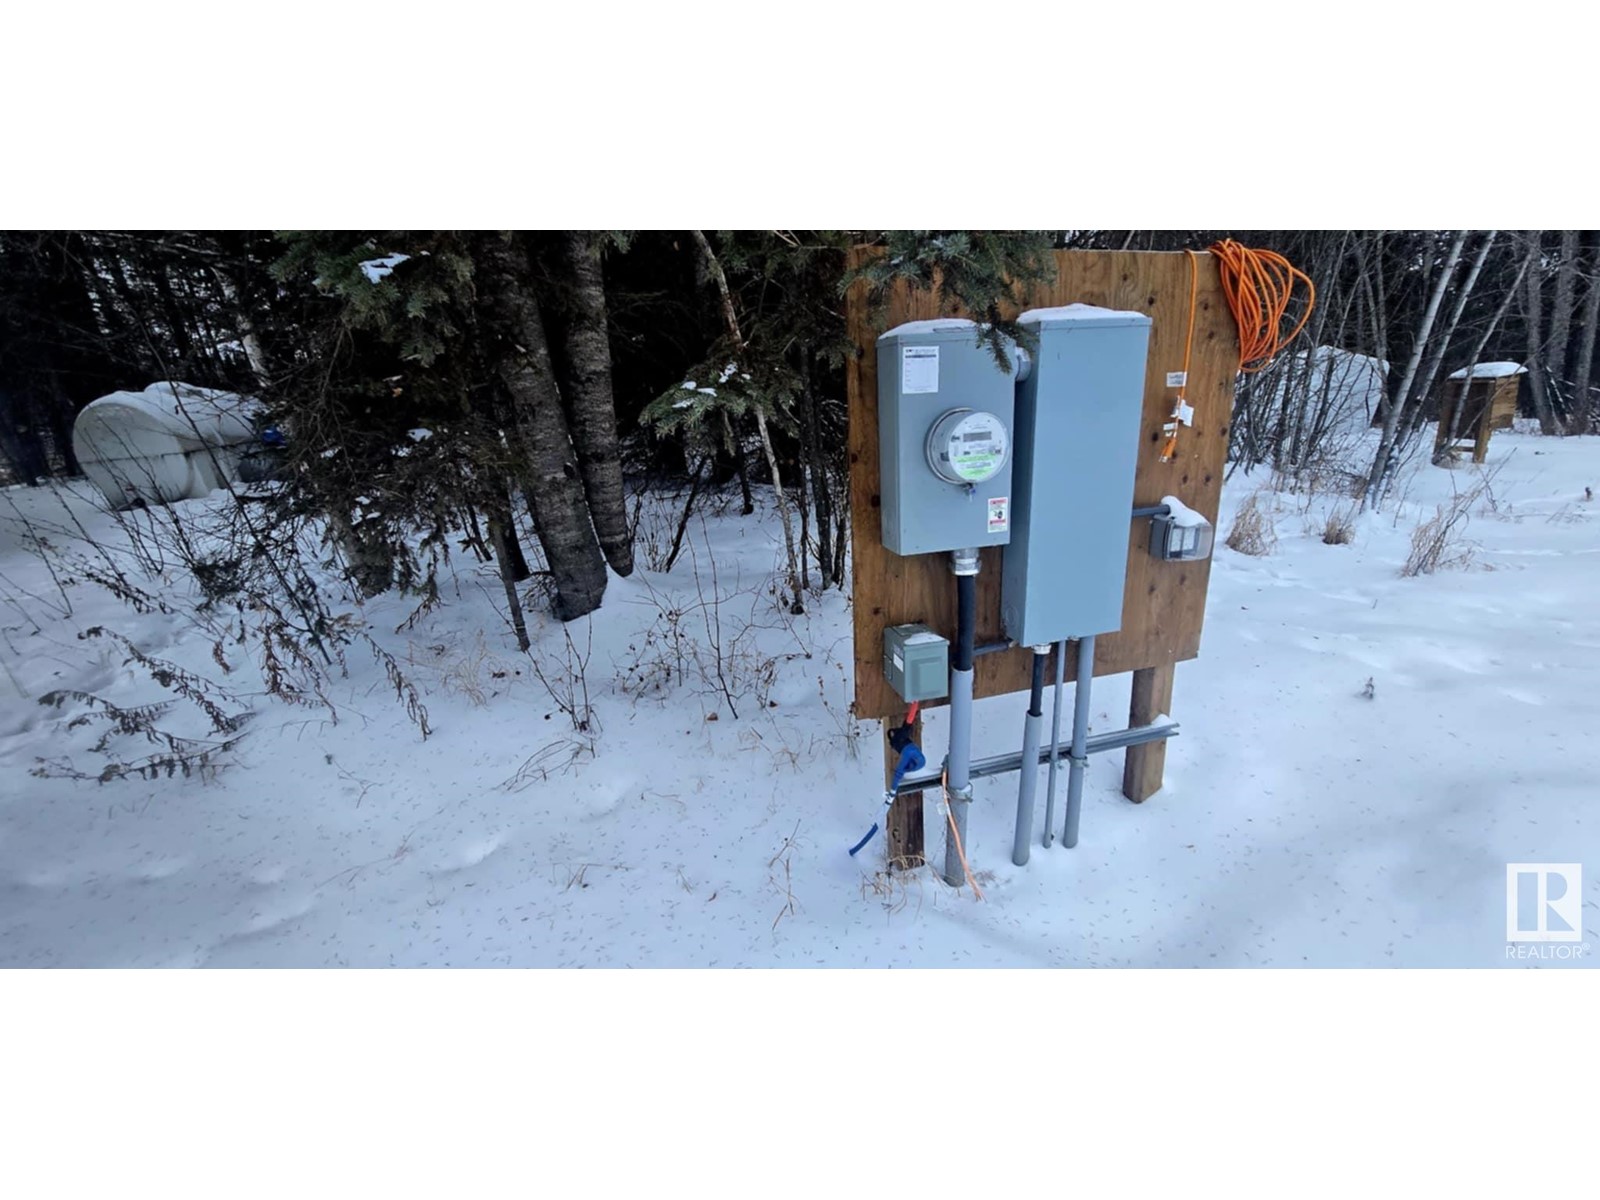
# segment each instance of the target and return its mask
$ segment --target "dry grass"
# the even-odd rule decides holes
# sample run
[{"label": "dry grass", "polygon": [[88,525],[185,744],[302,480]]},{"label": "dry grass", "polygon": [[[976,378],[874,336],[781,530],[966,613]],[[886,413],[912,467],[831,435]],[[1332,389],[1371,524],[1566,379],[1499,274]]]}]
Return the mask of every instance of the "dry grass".
[{"label": "dry grass", "polygon": [[1355,540],[1355,526],[1356,508],[1354,504],[1346,507],[1336,507],[1329,512],[1321,532],[1321,540],[1328,545],[1349,545]]},{"label": "dry grass", "polygon": [[783,904],[774,920],[772,927],[774,931],[785,916],[794,916],[798,910],[797,901],[792,888],[793,881],[791,860],[797,841],[800,825],[797,820],[795,828],[784,840],[768,864],[770,885],[783,897]]},{"label": "dry grass", "polygon": [[1252,556],[1264,556],[1270,554],[1277,544],[1277,536],[1271,516],[1263,510],[1261,503],[1262,494],[1258,491],[1240,506],[1225,541],[1226,545],[1237,552]]},{"label": "dry grass", "polygon": [[921,871],[891,867],[877,870],[870,876],[862,875],[861,892],[863,900],[876,900],[887,915],[892,916],[904,911],[915,899],[915,911],[921,913],[924,897],[923,885],[925,873]]},{"label": "dry grass", "polygon": [[1442,569],[1463,568],[1471,563],[1474,547],[1463,536],[1470,520],[1469,509],[1484,494],[1485,486],[1481,484],[1469,491],[1456,494],[1449,503],[1437,506],[1434,516],[1419,524],[1412,532],[1410,552],[1400,572],[1402,578],[1430,574]]},{"label": "dry grass", "polygon": [[437,673],[439,687],[445,694],[464,697],[472,707],[485,707],[492,696],[497,695],[508,679],[520,672],[499,658],[489,649],[482,631],[478,631],[471,640],[463,645],[408,643],[407,662],[412,665],[429,669]]}]

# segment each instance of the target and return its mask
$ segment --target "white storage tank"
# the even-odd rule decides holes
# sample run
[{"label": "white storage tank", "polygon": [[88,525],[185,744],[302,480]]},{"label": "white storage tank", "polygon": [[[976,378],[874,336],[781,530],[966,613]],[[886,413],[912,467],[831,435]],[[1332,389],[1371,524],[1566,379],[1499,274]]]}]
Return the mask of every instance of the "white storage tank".
[{"label": "white storage tank", "polygon": [[259,404],[235,394],[176,382],[160,382],[140,392],[118,391],[89,403],[77,416],[73,432],[73,446],[83,471],[114,509],[140,503],[165,503],[201,497],[237,479],[239,459],[256,439],[252,418]]}]

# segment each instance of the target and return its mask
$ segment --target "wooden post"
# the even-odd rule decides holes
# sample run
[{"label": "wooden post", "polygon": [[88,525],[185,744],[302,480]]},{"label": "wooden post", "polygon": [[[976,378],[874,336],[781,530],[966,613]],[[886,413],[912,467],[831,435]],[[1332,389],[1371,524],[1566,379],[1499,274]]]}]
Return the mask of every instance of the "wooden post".
[{"label": "wooden post", "polygon": [[[890,808],[885,832],[889,869],[911,870],[923,866],[925,859],[923,797],[920,791],[898,797]],[[899,756],[884,737],[885,789],[889,787]],[[920,713],[913,723],[913,741],[920,746],[922,742],[922,721]],[[891,727],[886,721],[885,731]]]},{"label": "wooden post", "polygon": [[[1175,664],[1170,663],[1160,666],[1135,670],[1133,674],[1129,726],[1136,727],[1148,724],[1161,714],[1170,714],[1173,690]],[[1166,745],[1166,738],[1127,748],[1122,793],[1138,804],[1162,788]]]},{"label": "wooden post", "polygon": [[1449,435],[1454,416],[1456,396],[1452,393],[1452,389],[1447,385],[1440,391],[1439,416],[1436,432],[1434,455],[1435,461],[1453,449],[1453,442]]}]

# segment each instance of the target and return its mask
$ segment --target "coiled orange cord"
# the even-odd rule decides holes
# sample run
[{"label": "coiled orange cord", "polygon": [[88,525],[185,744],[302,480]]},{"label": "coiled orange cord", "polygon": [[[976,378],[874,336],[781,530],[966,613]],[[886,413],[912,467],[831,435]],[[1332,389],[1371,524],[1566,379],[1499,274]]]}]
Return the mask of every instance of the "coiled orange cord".
[{"label": "coiled orange cord", "polygon": [[[1249,249],[1228,238],[1208,248],[1218,260],[1224,294],[1238,327],[1240,343],[1239,372],[1252,374],[1265,368],[1303,329],[1315,304],[1315,288],[1310,278],[1274,251]],[[1296,324],[1286,335],[1281,333],[1297,282],[1305,284],[1305,304]]]},{"label": "coiled orange cord", "polygon": [[[1315,289],[1311,279],[1276,252],[1247,248],[1228,238],[1211,245],[1208,251],[1217,258],[1224,294],[1237,327],[1240,344],[1239,373],[1255,373],[1265,368],[1303,329],[1315,304]],[[1198,293],[1198,255],[1190,249],[1191,297],[1183,366],[1171,417],[1162,427],[1166,435],[1159,461],[1168,463],[1176,457],[1179,431],[1192,414],[1185,397],[1191,362]],[[1298,321],[1286,335],[1281,333],[1297,280],[1305,285],[1306,300]]]}]

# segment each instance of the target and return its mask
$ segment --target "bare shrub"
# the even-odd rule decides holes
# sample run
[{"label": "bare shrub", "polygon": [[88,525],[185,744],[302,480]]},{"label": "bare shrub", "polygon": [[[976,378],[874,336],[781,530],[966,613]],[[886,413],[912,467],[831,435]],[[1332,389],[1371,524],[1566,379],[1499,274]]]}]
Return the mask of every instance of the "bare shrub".
[{"label": "bare shrub", "polygon": [[547,653],[537,644],[527,652],[534,675],[561,712],[569,719],[575,732],[591,738],[598,733],[598,722],[591,703],[587,679],[587,669],[592,652],[593,630],[592,622],[585,620],[586,640],[581,651],[572,637],[569,623],[561,623],[562,645],[559,654]]},{"label": "bare shrub", "polygon": [[[60,721],[58,733],[64,738],[75,730],[99,728],[100,734],[84,752],[106,760],[98,769],[82,770],[69,755],[39,760],[30,773],[40,778],[61,778],[102,783],[133,777],[149,780],[180,775],[211,779],[224,764],[221,758],[238,745],[251,712],[243,708],[239,697],[210,681],[141,651],[123,635],[96,626],[79,635],[84,638],[107,637],[129,653],[123,665],[136,665],[176,698],[132,707],[117,705],[97,695],[75,689],[61,689],[44,694],[38,701],[42,706],[71,712]],[[189,736],[160,725],[180,699],[187,701],[207,720],[209,736]],[[129,753],[129,745],[142,743],[156,748],[140,757]]]},{"label": "bare shrub", "polygon": [[1224,544],[1237,552],[1252,556],[1264,556],[1270,554],[1277,544],[1277,536],[1271,516],[1264,511],[1260,502],[1262,493],[1258,492],[1248,498],[1239,508]]},{"label": "bare shrub", "polygon": [[511,776],[499,785],[509,792],[520,792],[535,783],[548,781],[552,774],[560,774],[572,769],[586,755],[593,756],[594,746],[593,741],[580,741],[568,738],[558,738],[543,745],[525,760]]},{"label": "bare shrub", "polygon": [[692,473],[687,492],[667,495],[652,489],[643,489],[637,495],[632,519],[633,537],[636,550],[650,571],[670,572],[682,551],[685,535],[697,498],[701,495],[707,463],[703,461]]},{"label": "bare shrub", "polygon": [[[742,585],[737,576],[731,586],[724,587],[702,522],[701,536],[685,542],[696,590],[694,600],[674,598],[642,580],[657,617],[629,648],[635,658],[620,668],[617,689],[626,696],[665,699],[672,691],[689,683],[700,695],[726,707],[733,719],[741,719],[741,704],[752,698],[756,709],[768,708],[780,663],[811,656],[802,644],[792,653],[773,655],[763,652],[759,643],[762,632],[778,628],[757,618],[769,602],[760,584]],[[731,615],[727,610],[742,597],[750,602],[750,619]],[[785,609],[776,619],[788,623],[789,617]]]},{"label": "bare shrub", "polygon": [[[842,712],[830,702],[826,680],[820,674],[817,681],[821,706],[835,726],[839,740],[843,743],[848,757],[853,761],[859,760],[861,743],[861,724],[849,710],[847,706]],[[843,667],[834,663],[843,672]]]},{"label": "bare shrub", "polygon": [[770,886],[784,899],[771,927],[775,931],[784,916],[794,916],[798,910],[797,901],[793,891],[792,855],[798,845],[799,821],[783,841],[768,863]]}]

